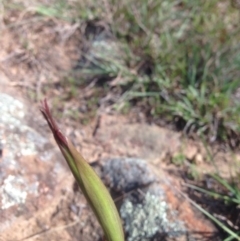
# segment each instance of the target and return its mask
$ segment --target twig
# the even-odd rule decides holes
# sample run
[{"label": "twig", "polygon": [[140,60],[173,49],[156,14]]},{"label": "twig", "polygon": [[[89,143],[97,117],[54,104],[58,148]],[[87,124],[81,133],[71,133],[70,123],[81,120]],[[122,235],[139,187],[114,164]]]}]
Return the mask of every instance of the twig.
[{"label": "twig", "polygon": [[31,238],[36,238],[44,234],[51,233],[51,232],[55,232],[71,227],[77,224],[78,222],[79,224],[80,219],[77,220],[66,225],[56,227],[52,228],[51,227],[43,230],[39,232],[28,236],[22,239],[18,240],[19,241],[23,241],[27,240]]}]

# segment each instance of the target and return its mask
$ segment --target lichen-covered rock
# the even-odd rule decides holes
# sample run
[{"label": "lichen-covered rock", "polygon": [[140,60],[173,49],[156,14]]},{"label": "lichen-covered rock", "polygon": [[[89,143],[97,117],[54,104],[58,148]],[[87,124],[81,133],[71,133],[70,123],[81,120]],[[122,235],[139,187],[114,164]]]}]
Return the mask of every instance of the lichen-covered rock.
[{"label": "lichen-covered rock", "polygon": [[173,237],[180,236],[186,232],[183,222],[178,220],[175,212],[171,210],[169,206],[164,199],[158,196],[153,195],[148,192],[145,196],[145,198],[142,203],[138,204],[134,203],[127,199],[124,202],[120,209],[121,216],[124,221],[124,225],[127,236],[127,241],[146,241],[155,240],[153,241],[162,240],[166,237]]},{"label": "lichen-covered rock", "polygon": [[48,141],[37,132],[25,123],[26,110],[22,102],[6,94],[0,93],[1,102],[0,103],[0,141],[2,148],[2,156],[0,164],[1,171],[0,180],[2,184],[0,188],[0,209],[5,210],[12,206],[19,204],[24,204],[28,195],[35,194],[38,192],[38,181],[34,180],[30,183],[25,173],[28,168],[24,169],[19,160],[22,156],[35,155],[37,152],[37,146],[45,144]]},{"label": "lichen-covered rock", "polygon": [[[43,126],[43,121],[40,114],[36,115],[38,112],[37,106],[36,109],[26,103],[20,98],[4,93],[0,93],[0,146],[1,144],[0,166],[0,240],[22,240],[32,235],[47,228],[40,225],[40,223],[49,224],[50,217],[55,210],[57,204],[61,197],[61,185],[58,184],[63,177],[67,175],[67,169],[58,161],[61,160],[60,155],[56,154],[55,149],[47,138],[48,134],[36,127]],[[67,185],[72,184],[72,179],[65,178]],[[67,239],[68,233],[62,235]],[[49,240],[57,240],[53,238]]]},{"label": "lichen-covered rock", "polygon": [[120,205],[120,213],[124,223],[124,228],[127,235],[127,241],[152,241],[161,240],[166,237],[174,237],[181,236],[186,230],[182,221],[177,220],[177,211],[172,210],[171,205],[167,204],[164,190],[159,183],[159,177],[154,172],[151,166],[144,160],[136,158],[112,158],[103,163],[101,175],[105,183],[109,188],[111,192],[115,194],[118,199],[119,196],[125,197]]}]

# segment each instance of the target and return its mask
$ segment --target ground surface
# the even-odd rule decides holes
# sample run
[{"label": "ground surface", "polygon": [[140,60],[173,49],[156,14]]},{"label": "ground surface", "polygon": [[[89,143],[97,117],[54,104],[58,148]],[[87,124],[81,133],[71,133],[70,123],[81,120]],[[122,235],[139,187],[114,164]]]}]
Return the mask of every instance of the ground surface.
[{"label": "ground surface", "polygon": [[[196,232],[206,234],[206,238],[213,240],[213,234],[217,239],[216,228],[195,209],[191,207],[187,196],[187,188],[183,185],[185,182],[199,184],[198,180],[208,181],[206,175],[215,171],[216,165],[221,176],[228,178],[236,172],[240,159],[239,154],[224,150],[221,145],[215,145],[210,149],[215,161],[214,165],[210,162],[208,153],[202,142],[187,139],[181,132],[174,132],[169,129],[150,124],[143,105],[136,106],[125,115],[119,115],[113,104],[119,93],[116,88],[106,92],[103,87],[107,82],[95,81],[88,76],[86,82],[82,85],[81,78],[77,84],[78,77],[72,80],[67,77],[78,64],[86,48],[86,33],[90,30],[79,23],[71,23],[52,16],[41,16],[33,4],[24,11],[13,10],[4,12],[4,16],[1,20],[0,59],[0,92],[25,100],[30,113],[31,126],[37,130],[41,129],[35,120],[31,116],[40,116],[38,112],[38,103],[43,97],[47,98],[53,109],[54,116],[58,117],[58,122],[64,127],[66,134],[72,138],[75,144],[89,162],[93,163],[116,156],[121,157],[136,157],[144,159],[154,168],[159,177],[170,181],[162,185],[166,192],[167,199],[174,209],[178,210],[180,219],[184,221],[190,233]],[[47,188],[41,187],[43,197],[39,196],[36,200],[38,209],[34,209],[34,205],[28,206],[29,210],[22,216],[20,211],[19,217],[14,225],[4,229],[1,240],[82,240],[96,241],[100,236],[101,231],[91,215],[82,196],[72,191],[73,179],[65,178],[69,173],[65,170],[47,185]],[[36,160],[36,156],[32,156],[20,160],[21,165],[28,165],[28,172],[44,176],[45,169],[51,170],[53,167],[46,165],[36,167],[25,163],[31,163]],[[238,218],[232,219],[231,215],[225,219],[226,209],[221,213],[212,206],[213,200],[207,200],[210,205],[201,200],[202,205],[208,206],[231,226],[239,226]],[[52,193],[49,201],[44,201],[45,193],[49,187]],[[9,213],[4,213],[4,220],[15,212],[13,208]],[[121,79],[116,78],[109,84],[115,86]],[[52,190],[50,186],[62,182],[61,188],[57,186]],[[199,197],[191,193],[191,198],[198,201]],[[72,190],[63,190],[62,186],[68,186]],[[48,132],[47,127],[41,134],[45,136]],[[34,214],[29,216],[29,212]],[[234,219],[237,223],[232,223]]]},{"label": "ground surface", "polygon": [[[4,133],[1,140],[4,144],[1,162],[2,175],[1,180],[2,184],[1,195],[1,240],[99,240],[101,232],[83,197],[76,188],[72,178],[61,157],[52,144],[45,139],[49,134],[38,111],[33,110],[31,105],[25,100],[24,110],[26,114],[23,120],[16,113],[14,102],[10,102],[13,117],[21,120],[21,127],[13,124],[13,130],[3,123]],[[93,129],[96,123],[81,127],[80,131],[70,128],[66,130],[79,146],[82,153],[91,164],[104,166],[113,157],[124,158],[128,157],[141,158],[145,160],[151,171],[146,178],[142,177],[145,181],[154,174],[155,184],[166,194],[166,201],[172,210],[178,211],[178,219],[183,222],[187,229],[187,235],[208,239],[216,235],[216,229],[196,210],[192,207],[184,195],[180,177],[169,174],[170,170],[165,161],[180,148],[180,138],[179,134],[146,124],[129,123],[128,117],[103,115],[97,129]],[[122,181],[131,186],[131,182],[121,178],[119,172],[126,173],[133,167],[124,165],[110,175],[119,179],[119,186]],[[16,88],[9,89],[6,85],[2,85],[2,104],[6,103],[6,93],[14,95]],[[24,153],[24,148],[32,143],[27,138],[32,135],[36,135],[32,152]],[[131,193],[127,187],[123,192],[115,197],[118,201],[128,197]],[[28,114],[30,110],[36,113],[35,118]],[[166,141],[171,141],[171,149],[166,146]],[[106,174],[102,173],[102,179],[107,180]],[[181,237],[176,240],[187,240],[187,237]],[[112,182],[108,180],[108,185],[115,186]],[[21,138],[22,147],[17,144]],[[128,133],[127,137],[121,134],[126,132]],[[135,180],[139,181],[141,177],[137,176]],[[136,190],[142,190],[141,184]],[[30,127],[25,127],[25,121]],[[22,99],[20,94],[17,100]],[[178,171],[174,166],[172,170]],[[14,98],[10,96],[8,98],[14,100]],[[155,240],[161,240],[158,236]],[[21,195],[27,193],[26,197]],[[12,135],[13,140],[9,139]]]}]

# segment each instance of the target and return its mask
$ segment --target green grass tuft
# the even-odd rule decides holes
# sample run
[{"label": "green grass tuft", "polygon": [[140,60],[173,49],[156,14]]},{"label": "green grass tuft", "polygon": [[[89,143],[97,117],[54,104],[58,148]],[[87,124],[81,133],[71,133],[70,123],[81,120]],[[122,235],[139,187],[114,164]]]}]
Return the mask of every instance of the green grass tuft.
[{"label": "green grass tuft", "polygon": [[169,121],[181,120],[181,128],[188,133],[194,132],[207,134],[210,141],[220,139],[225,141],[234,134],[234,138],[239,135],[240,125],[239,109],[240,111],[239,98],[235,93],[240,87],[240,55],[239,40],[240,36],[239,27],[239,11],[231,5],[229,1],[192,1],[188,0],[182,1],[152,1],[148,0],[116,1],[98,1],[93,0],[80,3],[74,16],[88,22],[95,19],[105,21],[110,27],[111,31],[122,50],[119,54],[120,61],[114,61],[109,57],[103,55],[101,60],[98,55],[98,66],[100,66],[101,74],[109,76],[113,79],[120,75],[122,81],[118,85],[123,93],[120,99],[132,104],[145,100],[151,116],[156,119],[160,117]]}]

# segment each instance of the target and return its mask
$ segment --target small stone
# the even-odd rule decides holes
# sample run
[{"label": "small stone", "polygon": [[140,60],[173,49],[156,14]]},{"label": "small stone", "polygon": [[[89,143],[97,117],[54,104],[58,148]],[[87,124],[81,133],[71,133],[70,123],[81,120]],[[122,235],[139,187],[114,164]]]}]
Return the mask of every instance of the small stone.
[{"label": "small stone", "polygon": [[194,159],[194,162],[197,164],[202,164],[203,162],[203,156],[199,153],[197,153]]},{"label": "small stone", "polygon": [[103,165],[102,169],[102,173],[101,175],[103,180],[108,187],[113,191],[119,193],[125,193],[129,192],[134,189],[140,188],[151,184],[157,180],[157,178],[151,171],[146,161],[136,158],[113,158],[109,160]]},{"label": "small stone", "polygon": [[183,153],[186,157],[188,160],[194,160],[195,155],[196,156],[198,149],[197,147],[192,145],[189,145],[184,149]]}]

